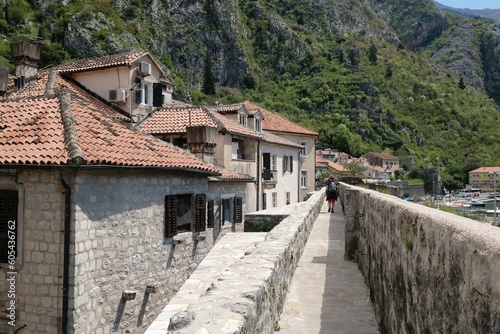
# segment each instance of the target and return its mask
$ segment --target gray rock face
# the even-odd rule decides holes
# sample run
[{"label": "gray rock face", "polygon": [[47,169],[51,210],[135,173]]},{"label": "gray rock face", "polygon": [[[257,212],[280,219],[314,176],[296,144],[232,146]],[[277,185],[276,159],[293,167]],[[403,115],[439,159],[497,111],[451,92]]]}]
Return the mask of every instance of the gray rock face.
[{"label": "gray rock face", "polygon": [[[68,24],[64,37],[64,46],[70,52],[77,55],[94,56],[100,56],[108,54],[118,53],[124,51],[130,45],[138,45],[137,40],[130,34],[125,33],[120,35],[104,32],[113,30],[113,23],[102,13],[99,12],[95,14],[84,14],[80,13],[76,14]],[[103,36],[100,40],[97,36]]]}]

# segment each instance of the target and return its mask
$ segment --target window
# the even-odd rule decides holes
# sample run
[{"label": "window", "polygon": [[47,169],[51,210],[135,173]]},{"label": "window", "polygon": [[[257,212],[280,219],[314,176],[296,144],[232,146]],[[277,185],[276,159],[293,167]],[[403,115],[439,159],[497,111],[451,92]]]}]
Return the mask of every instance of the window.
[{"label": "window", "polygon": [[277,180],[276,169],[276,156],[275,154],[267,153],[263,153],[262,166],[262,177],[264,180],[269,181],[276,182]]},{"label": "window", "polygon": [[180,195],[169,195],[165,196],[165,220],[166,224],[165,233],[165,237],[171,237],[180,232],[188,232],[192,231],[197,232],[205,231],[206,227],[206,216],[207,212],[206,207],[206,195],[202,194],[198,194],[194,195],[190,194],[184,194]]},{"label": "window", "polygon": [[246,160],[255,160],[255,153],[256,151],[255,146],[253,141],[249,140],[245,140],[236,138],[232,138],[232,159],[237,160],[241,159]]},{"label": "window", "polygon": [[286,194],[286,205],[289,205],[290,203],[290,192],[286,192],[285,196]]},{"label": "window", "polygon": [[[17,256],[17,247],[19,242],[17,233],[18,219],[17,215],[18,211],[18,190],[6,190],[2,189],[0,192],[0,263],[8,263],[8,259],[12,257],[12,252],[14,252],[14,256]],[[13,245],[9,244],[9,240],[12,240],[12,236],[16,239]]]},{"label": "window", "polygon": [[264,193],[262,195],[262,208],[264,211],[267,207],[267,195],[268,194]]},{"label": "window", "polygon": [[300,156],[303,157],[307,157],[308,149],[308,143],[305,141],[301,141],[300,143],[301,147]]},{"label": "window", "polygon": [[288,173],[292,173],[293,171],[293,157],[291,154],[290,156],[286,155],[283,158],[283,173],[290,172]]},{"label": "window", "polygon": [[238,117],[239,123],[240,124],[246,126],[247,126],[247,115],[246,115],[242,113],[240,113]]},{"label": "window", "polygon": [[262,129],[262,120],[259,118],[255,118],[254,129],[256,132],[261,133]]},{"label": "window", "polygon": [[307,171],[301,171],[300,184],[300,185],[302,188],[306,188],[307,186]]},{"label": "window", "polygon": [[277,192],[273,192],[272,195],[272,207],[277,207]]},{"label": "window", "polygon": [[222,207],[222,225],[234,223],[240,223],[243,221],[242,216],[242,197],[227,197],[223,196],[221,201]]},{"label": "window", "polygon": [[150,106],[152,105],[153,95],[153,90],[150,84],[147,83],[143,81],[139,78],[137,77],[135,81],[136,85],[137,83],[137,88],[135,89],[136,99],[136,103],[139,104]]}]

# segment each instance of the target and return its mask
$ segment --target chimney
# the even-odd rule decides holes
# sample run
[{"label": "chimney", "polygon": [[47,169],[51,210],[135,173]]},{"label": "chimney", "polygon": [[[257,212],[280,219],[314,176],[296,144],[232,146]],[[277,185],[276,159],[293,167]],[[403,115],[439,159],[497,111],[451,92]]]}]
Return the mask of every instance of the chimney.
[{"label": "chimney", "polygon": [[187,142],[189,146],[190,151],[196,156],[204,161],[208,163],[213,163],[214,149],[216,145],[218,131],[216,127],[202,126],[186,126],[187,136]]},{"label": "chimney", "polygon": [[43,44],[31,41],[24,41],[20,42],[11,43],[11,53],[15,66],[16,85],[18,89],[23,89],[28,82],[37,78],[38,72],[38,65],[40,58],[42,45]]}]

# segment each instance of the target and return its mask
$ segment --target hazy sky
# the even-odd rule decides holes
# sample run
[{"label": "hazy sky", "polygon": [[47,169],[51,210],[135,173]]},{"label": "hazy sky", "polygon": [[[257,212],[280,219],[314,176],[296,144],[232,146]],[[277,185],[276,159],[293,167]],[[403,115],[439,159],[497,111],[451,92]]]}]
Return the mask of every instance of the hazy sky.
[{"label": "hazy sky", "polygon": [[495,9],[500,9],[500,0],[435,0],[444,5],[456,8],[482,9],[486,8]]}]

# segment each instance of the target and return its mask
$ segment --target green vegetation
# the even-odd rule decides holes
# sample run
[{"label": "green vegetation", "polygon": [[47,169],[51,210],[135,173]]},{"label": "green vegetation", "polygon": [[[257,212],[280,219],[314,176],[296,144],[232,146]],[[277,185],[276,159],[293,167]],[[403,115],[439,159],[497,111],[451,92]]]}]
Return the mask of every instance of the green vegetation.
[{"label": "green vegetation", "polygon": [[[336,1],[334,5],[339,10],[337,19],[356,28],[349,34],[331,28],[328,19],[314,1],[271,0],[265,2],[242,0],[237,3],[239,35],[230,36],[226,26],[220,22],[220,8],[210,1],[201,1],[200,23],[175,21],[173,15],[167,19],[169,31],[164,31],[151,17],[152,1],[133,0],[118,11],[114,0],[74,0],[63,6],[54,2],[37,9],[26,0],[17,0],[0,6],[0,32],[9,38],[0,43],[0,64],[11,68],[9,43],[20,38],[41,38],[47,43],[43,50],[42,67],[60,63],[70,58],[81,57],[84,50],[73,51],[65,49],[64,40],[68,24],[77,18],[82,26],[94,21],[100,27],[91,38],[96,49],[111,52],[108,36],[131,34],[148,50],[155,50],[158,43],[177,43],[172,52],[156,55],[169,70],[176,85],[176,99],[198,104],[229,103],[249,100],[319,133],[318,148],[332,147],[356,157],[370,151],[382,151],[399,157],[405,171],[415,168],[440,169],[444,186],[450,189],[463,187],[468,171],[481,166],[498,165],[500,160],[500,139],[495,125],[500,124],[500,109],[482,89],[469,89],[469,84],[461,77],[441,67],[431,59],[432,53],[451,42],[446,30],[429,45],[423,45],[414,53],[410,36],[419,17],[437,17],[429,1],[392,0],[392,22],[402,44],[389,43],[380,33],[386,23],[361,1]],[[237,42],[244,52],[249,71],[239,84],[228,87],[217,81],[217,47],[209,40],[211,35],[220,35],[220,40],[232,47]],[[489,23],[473,19],[474,33],[480,38],[488,36]],[[449,15],[448,23],[450,29],[464,21]],[[278,15],[281,20],[273,24],[270,14]],[[157,6],[166,6],[166,1],[158,1]],[[461,53],[456,51],[452,57],[458,57]],[[125,49],[135,45],[121,45]],[[408,179],[405,172],[400,179]]]}]

